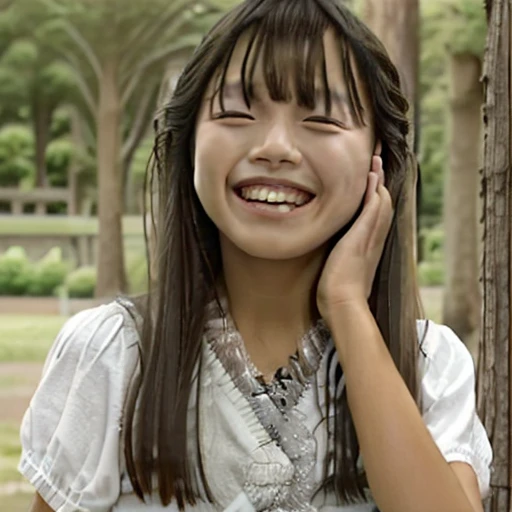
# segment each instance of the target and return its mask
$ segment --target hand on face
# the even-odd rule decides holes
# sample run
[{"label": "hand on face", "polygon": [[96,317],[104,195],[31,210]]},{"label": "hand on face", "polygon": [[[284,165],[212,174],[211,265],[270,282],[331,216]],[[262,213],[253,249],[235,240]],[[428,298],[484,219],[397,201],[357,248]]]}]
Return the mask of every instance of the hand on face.
[{"label": "hand on face", "polygon": [[392,222],[393,212],[391,196],[384,185],[384,174],[381,157],[374,156],[372,162],[372,169],[368,176],[368,182],[363,211],[346,235],[340,240],[331,252],[324,266],[317,290],[317,306],[321,315],[328,325],[337,308],[356,302],[367,302],[370,294],[376,270],[379,263]]}]

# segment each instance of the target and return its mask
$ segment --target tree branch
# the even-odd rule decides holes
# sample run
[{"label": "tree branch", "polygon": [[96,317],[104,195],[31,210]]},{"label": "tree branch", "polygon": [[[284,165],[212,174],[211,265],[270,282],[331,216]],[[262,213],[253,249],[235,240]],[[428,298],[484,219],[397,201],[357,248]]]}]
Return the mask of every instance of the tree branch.
[{"label": "tree branch", "polygon": [[125,107],[133,93],[139,84],[141,79],[144,75],[146,70],[151,66],[162,60],[169,59],[177,54],[192,50],[199,43],[200,37],[198,34],[193,34],[182,37],[177,41],[158,51],[141,62],[137,69],[133,74],[129,82],[122,93],[121,100],[121,105]]},{"label": "tree branch", "polygon": [[144,49],[148,43],[154,45],[154,41],[159,38],[158,34],[164,32],[167,34],[172,34],[176,32],[176,26],[182,23],[184,16],[179,14],[181,10],[188,6],[190,0],[180,0],[182,1],[172,3],[173,8],[161,14],[158,20],[151,19],[145,23],[141,23],[136,26],[128,38],[125,47],[125,52],[121,62],[121,66],[122,74],[130,76],[130,69],[124,74],[124,68],[132,66],[134,62],[140,61],[140,56],[144,54]]},{"label": "tree branch", "polygon": [[82,35],[74,25],[66,20],[62,20],[62,27],[75,44],[81,49],[83,54],[90,65],[99,83],[101,80],[102,74],[102,70],[101,65],[98,59],[93,50],[86,39]]},{"label": "tree branch", "polygon": [[89,85],[83,75],[79,70],[79,68],[72,54],[61,49],[59,50],[62,56],[73,72],[74,79],[87,107],[88,107],[93,118],[97,118],[97,101],[95,100],[94,95]]}]

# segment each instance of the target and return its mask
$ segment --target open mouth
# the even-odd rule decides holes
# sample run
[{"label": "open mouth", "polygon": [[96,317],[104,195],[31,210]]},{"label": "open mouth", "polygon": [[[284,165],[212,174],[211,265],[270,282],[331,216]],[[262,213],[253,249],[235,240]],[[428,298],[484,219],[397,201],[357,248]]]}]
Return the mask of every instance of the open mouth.
[{"label": "open mouth", "polygon": [[240,198],[258,208],[268,210],[284,213],[289,213],[308,204],[313,200],[315,196],[307,192],[289,187],[261,185],[249,185],[234,190]]}]

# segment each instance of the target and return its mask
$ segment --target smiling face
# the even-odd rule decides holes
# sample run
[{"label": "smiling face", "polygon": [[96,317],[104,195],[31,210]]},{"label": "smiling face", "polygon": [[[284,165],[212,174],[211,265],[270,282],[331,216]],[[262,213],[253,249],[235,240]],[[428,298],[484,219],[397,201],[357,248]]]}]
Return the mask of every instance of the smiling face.
[{"label": "smiling face", "polygon": [[325,66],[319,62],[315,79],[316,100],[307,106],[300,98],[299,87],[293,85],[293,73],[287,75],[289,94],[285,101],[276,101],[269,89],[262,57],[255,61],[250,102],[245,97],[241,78],[249,42],[246,36],[238,42],[227,69],[222,95],[216,94],[217,80],[213,81],[205,98],[198,118],[196,134],[194,181],[197,194],[207,214],[219,229],[221,238],[253,257],[271,260],[283,260],[304,256],[327,246],[330,239],[353,218],[363,199],[375,146],[370,109],[361,87],[358,88],[364,114],[363,123],[350,105],[347,84],[343,72],[343,63],[337,39],[330,29],[324,35],[323,48]]}]

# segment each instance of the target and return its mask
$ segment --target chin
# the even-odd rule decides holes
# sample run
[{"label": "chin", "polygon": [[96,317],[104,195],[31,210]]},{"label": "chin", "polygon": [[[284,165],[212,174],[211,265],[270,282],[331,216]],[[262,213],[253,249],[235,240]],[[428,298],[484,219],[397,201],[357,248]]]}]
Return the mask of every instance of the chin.
[{"label": "chin", "polygon": [[304,239],[300,241],[272,240],[267,239],[264,241],[259,241],[256,239],[246,240],[235,240],[231,239],[231,244],[235,246],[239,251],[250,257],[263,260],[276,261],[283,261],[296,259],[304,257],[325,249],[327,242],[323,241],[318,243],[304,243]]}]

